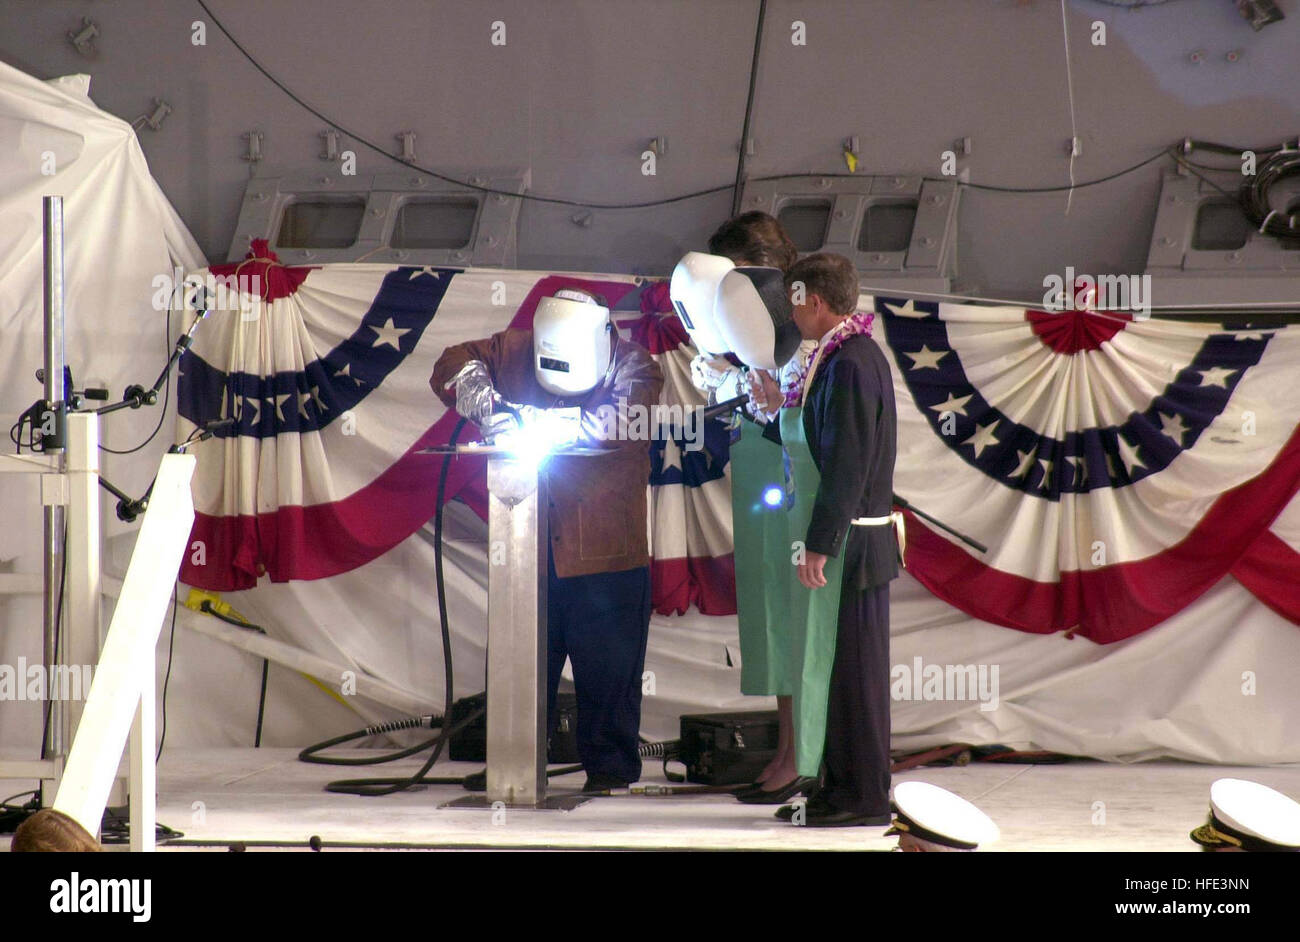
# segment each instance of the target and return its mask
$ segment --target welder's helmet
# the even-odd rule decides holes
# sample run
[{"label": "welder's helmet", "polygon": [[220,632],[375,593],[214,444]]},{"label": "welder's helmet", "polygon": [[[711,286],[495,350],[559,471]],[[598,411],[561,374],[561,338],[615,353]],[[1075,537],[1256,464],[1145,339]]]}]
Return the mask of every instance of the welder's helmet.
[{"label": "welder's helmet", "polygon": [[699,352],[714,355],[721,355],[731,350],[719,329],[715,319],[715,306],[718,287],[723,277],[736,266],[726,257],[691,251],[681,259],[673,271],[669,285],[670,297],[673,307]]},{"label": "welder's helmet", "polygon": [[745,266],[734,268],[723,276],[719,285],[713,312],[715,323],[726,349],[732,352],[744,363],[751,367],[773,370],[780,368],[792,358],[801,341],[801,335],[793,317],[793,309],[781,270],[770,267]]},{"label": "welder's helmet", "polygon": [[545,391],[564,397],[587,393],[604,379],[611,365],[613,326],[608,308],[594,295],[577,289],[562,289],[552,297],[543,298],[538,304],[533,322],[534,360],[536,378]]}]

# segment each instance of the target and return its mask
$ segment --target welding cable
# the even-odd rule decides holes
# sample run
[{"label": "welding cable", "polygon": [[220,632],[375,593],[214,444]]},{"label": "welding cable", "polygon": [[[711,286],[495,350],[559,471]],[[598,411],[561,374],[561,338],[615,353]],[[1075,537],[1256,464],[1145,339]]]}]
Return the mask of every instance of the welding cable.
[{"label": "welding cable", "polygon": [[1259,233],[1293,242],[1300,238],[1300,230],[1297,226],[1297,219],[1300,215],[1300,203],[1293,202],[1284,210],[1272,209],[1269,199],[1269,190],[1284,179],[1300,174],[1300,150],[1281,150],[1267,158],[1258,166],[1256,174],[1241,186],[1240,200],[1243,211]]},{"label": "welding cable", "polygon": [[[444,455],[437,488],[434,523],[435,577],[444,661],[445,717],[450,717],[453,709],[454,671],[443,567],[443,515],[448,477],[455,444],[468,421],[460,416],[447,442],[448,452]],[[425,775],[438,759],[454,733],[477,717],[472,715],[454,725],[444,721],[439,736],[433,740],[433,751],[421,769],[412,777],[401,779],[365,779],[337,781],[326,784],[326,791],[375,797],[395,793],[420,784],[445,784],[460,783],[463,779],[452,779],[448,782],[425,779]]]}]

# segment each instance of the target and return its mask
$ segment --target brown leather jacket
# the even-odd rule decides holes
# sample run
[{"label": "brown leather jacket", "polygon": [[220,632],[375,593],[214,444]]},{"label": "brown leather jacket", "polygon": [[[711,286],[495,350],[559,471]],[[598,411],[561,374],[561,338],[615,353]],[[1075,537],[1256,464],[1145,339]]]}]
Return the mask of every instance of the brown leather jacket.
[{"label": "brown leather jacket", "polygon": [[663,383],[662,371],[644,348],[620,338],[615,345],[613,364],[604,381],[585,395],[564,400],[544,390],[536,380],[533,362],[533,332],[509,328],[490,337],[446,348],[436,363],[430,381],[432,390],[448,407],[455,408],[455,389],[443,388],[470,359],[484,362],[500,395],[513,403],[547,408],[580,406],[583,410],[583,444],[610,448],[614,453],[607,456],[562,456],[549,458],[543,467],[549,494],[548,515],[552,556],[558,577],[620,571],[649,565],[647,495],[650,474],[649,441],[642,435],[636,440],[608,439],[611,423],[596,421],[597,412],[609,416],[621,402],[649,409],[658,403]]}]

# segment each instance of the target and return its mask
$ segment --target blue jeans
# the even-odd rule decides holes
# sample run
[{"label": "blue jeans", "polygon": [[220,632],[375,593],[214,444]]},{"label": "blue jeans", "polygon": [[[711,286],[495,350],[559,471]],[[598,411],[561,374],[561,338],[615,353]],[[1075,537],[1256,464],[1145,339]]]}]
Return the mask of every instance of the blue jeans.
[{"label": "blue jeans", "polygon": [[558,577],[551,559],[548,564],[548,730],[554,731],[556,720],[556,693],[566,657],[572,662],[577,705],[576,737],[579,754],[588,775],[608,776],[629,784],[640,779],[642,764],[638,753],[642,682],[651,608],[649,567],[565,578]]}]

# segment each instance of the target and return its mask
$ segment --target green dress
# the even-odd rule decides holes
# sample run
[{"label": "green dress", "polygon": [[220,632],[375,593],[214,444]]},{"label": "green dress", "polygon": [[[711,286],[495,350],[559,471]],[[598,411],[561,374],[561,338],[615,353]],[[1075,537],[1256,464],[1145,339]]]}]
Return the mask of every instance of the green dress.
[{"label": "green dress", "polygon": [[790,459],[794,484],[794,506],[785,517],[789,527],[785,565],[790,600],[789,669],[791,677],[795,679],[793,709],[797,773],[802,776],[819,775],[825,740],[827,708],[837,635],[842,567],[842,557],[828,558],[823,571],[827,585],[811,591],[799,583],[795,564],[796,540],[801,549],[811,517],[820,480],[820,476],[804,434],[801,408],[787,407],[780,410],[780,429],[785,449]]},{"label": "green dress", "polygon": [[783,447],[762,437],[762,427],[748,421],[742,422],[740,439],[730,449],[736,590],[741,656],[741,692],[746,695],[790,695],[794,691],[789,668],[790,632],[790,541],[785,509],[766,507],[763,494],[771,486],[782,487],[785,479]]}]

